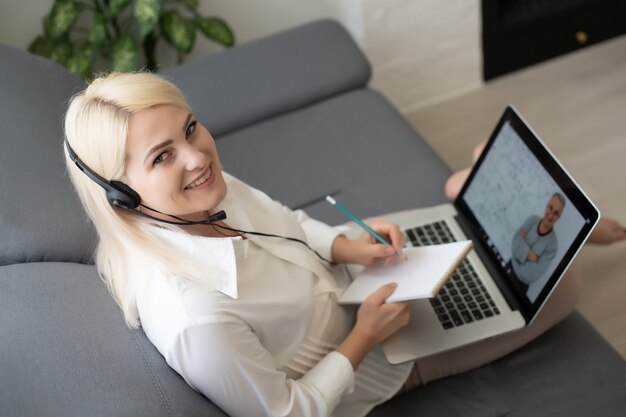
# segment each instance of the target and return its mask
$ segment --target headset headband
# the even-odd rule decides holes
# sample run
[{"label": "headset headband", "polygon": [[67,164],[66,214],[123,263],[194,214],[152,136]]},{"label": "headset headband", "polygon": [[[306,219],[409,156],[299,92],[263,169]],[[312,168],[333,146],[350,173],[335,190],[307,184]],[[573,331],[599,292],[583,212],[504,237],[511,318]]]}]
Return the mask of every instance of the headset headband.
[{"label": "headset headband", "polygon": [[137,192],[123,182],[114,180],[108,181],[103,178],[86,165],[77,155],[71,147],[66,137],[64,140],[67,151],[70,158],[80,170],[97,184],[105,190],[107,199],[111,205],[122,208],[132,210],[140,205],[141,199]]}]

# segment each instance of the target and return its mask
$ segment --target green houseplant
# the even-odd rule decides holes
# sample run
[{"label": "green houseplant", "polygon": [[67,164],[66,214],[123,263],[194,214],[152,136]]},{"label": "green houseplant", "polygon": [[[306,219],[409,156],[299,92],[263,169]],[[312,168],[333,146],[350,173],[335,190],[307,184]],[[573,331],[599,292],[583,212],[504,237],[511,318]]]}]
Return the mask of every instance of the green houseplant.
[{"label": "green houseplant", "polygon": [[192,50],[197,32],[226,47],[234,45],[235,41],[233,32],[221,18],[201,16],[198,12],[198,0],[55,0],[49,14],[44,18],[43,25],[44,33],[34,39],[29,48],[30,52],[46,57],[65,66],[72,72],[86,79],[90,78],[95,70],[133,71],[144,65],[150,72],[157,69],[156,45],[161,37],[176,51],[179,62]]}]

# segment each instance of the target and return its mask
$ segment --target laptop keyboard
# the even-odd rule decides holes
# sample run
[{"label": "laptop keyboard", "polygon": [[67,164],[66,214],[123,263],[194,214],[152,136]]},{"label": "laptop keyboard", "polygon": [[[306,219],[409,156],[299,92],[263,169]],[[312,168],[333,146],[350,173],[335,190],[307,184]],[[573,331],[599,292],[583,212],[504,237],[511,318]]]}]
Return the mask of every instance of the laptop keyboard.
[{"label": "laptop keyboard", "polygon": [[[500,314],[500,312],[470,263],[465,258],[435,298],[430,299],[430,303],[444,329],[449,329]],[[452,242],[456,241],[445,221],[440,221],[405,230],[406,235],[413,246],[420,246],[433,245]]]}]

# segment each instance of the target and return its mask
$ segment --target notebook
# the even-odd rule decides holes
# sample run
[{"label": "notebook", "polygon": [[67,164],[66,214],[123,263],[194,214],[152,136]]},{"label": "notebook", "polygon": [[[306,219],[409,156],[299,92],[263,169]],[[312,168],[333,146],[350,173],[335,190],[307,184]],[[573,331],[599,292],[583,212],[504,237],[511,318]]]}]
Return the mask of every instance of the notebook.
[{"label": "notebook", "polygon": [[368,267],[356,275],[351,283],[338,299],[339,304],[358,304],[382,286],[393,282],[397,283],[397,287],[393,294],[385,301],[390,302],[397,302],[423,298],[431,298],[435,296],[453,273],[472,247],[472,241],[462,241],[433,245],[411,247],[404,250],[404,259],[397,259],[393,264]]},{"label": "notebook", "polygon": [[409,301],[411,316],[410,323],[383,342],[382,347],[389,363],[398,364],[432,355],[522,328],[535,320],[600,218],[599,211],[556,158],[513,107],[508,106],[503,114],[456,200],[451,204],[413,210],[383,217],[398,224],[406,233],[409,244],[416,247],[454,241],[472,240],[474,247],[434,298]]}]

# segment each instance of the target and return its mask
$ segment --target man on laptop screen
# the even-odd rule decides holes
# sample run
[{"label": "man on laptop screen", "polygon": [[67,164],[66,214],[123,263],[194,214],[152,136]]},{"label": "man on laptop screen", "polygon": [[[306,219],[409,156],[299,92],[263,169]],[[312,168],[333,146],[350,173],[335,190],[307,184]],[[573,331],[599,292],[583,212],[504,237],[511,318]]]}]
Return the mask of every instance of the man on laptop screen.
[{"label": "man on laptop screen", "polygon": [[510,122],[505,122],[498,137],[493,143],[492,148],[476,171],[475,178],[466,189],[463,198],[484,230],[490,237],[489,246],[509,275],[514,287],[526,295],[530,303],[534,302],[568,249],[586,224],[585,219],[565,195],[563,191],[512,127]]}]

